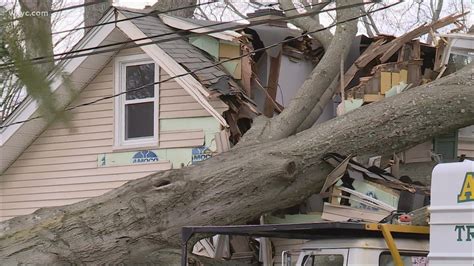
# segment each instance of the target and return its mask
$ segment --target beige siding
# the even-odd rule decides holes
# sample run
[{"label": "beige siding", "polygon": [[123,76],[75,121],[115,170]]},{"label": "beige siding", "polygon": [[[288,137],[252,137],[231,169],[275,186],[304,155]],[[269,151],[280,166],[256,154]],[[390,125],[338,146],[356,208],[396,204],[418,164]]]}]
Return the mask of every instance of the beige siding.
[{"label": "beige siding", "polygon": [[[209,116],[209,113],[197,102],[174,80],[170,80],[160,84],[160,118],[177,118]],[[212,106],[221,114],[228,108],[221,100],[210,100]],[[171,78],[165,71],[161,71],[160,80],[165,80]]]},{"label": "beige siding", "polygon": [[[112,98],[92,105],[71,110],[72,118],[68,124],[54,123],[37,138],[7,170],[0,178],[0,221],[19,215],[28,214],[41,207],[56,206],[74,203],[92,197],[100,195],[129,181],[157,171],[171,168],[171,163],[167,161],[144,165],[97,167],[97,154],[114,152],[113,143],[114,106]],[[210,117],[208,113],[173,80],[160,85],[160,119],[183,117]],[[91,82],[81,93],[78,98],[71,106],[88,102],[114,93],[113,82],[113,62],[110,62]],[[161,131],[159,137],[160,143],[158,148],[170,148],[198,146],[203,145],[205,136],[202,128],[197,130]],[[221,113],[227,108],[219,100],[212,103]],[[118,54],[123,55],[141,53],[140,49],[129,49]],[[161,80],[170,76],[162,72]]]}]

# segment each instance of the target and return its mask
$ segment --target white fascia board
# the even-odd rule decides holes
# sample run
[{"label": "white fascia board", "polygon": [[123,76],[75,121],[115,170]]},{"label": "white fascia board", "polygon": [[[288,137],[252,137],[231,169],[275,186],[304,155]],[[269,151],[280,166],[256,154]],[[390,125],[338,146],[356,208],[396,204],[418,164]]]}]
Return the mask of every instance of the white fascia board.
[{"label": "white fascia board", "polygon": [[[171,16],[164,14],[160,14],[159,16],[162,21],[169,26],[180,29],[184,30],[188,30],[195,33],[206,33],[210,31],[216,30],[211,27],[213,26],[207,27],[203,27],[200,25],[191,23],[187,21]],[[228,30],[224,30],[221,32],[216,32],[208,34],[209,35],[216,38],[228,41],[235,41],[235,39],[240,38],[242,35],[234,31]],[[245,27],[244,23],[241,27]]]},{"label": "white fascia board", "polygon": [[[115,27],[114,23],[109,24],[93,28],[73,49],[76,50],[98,46],[112,31]],[[70,74],[87,59],[87,56],[65,59],[63,62],[58,65],[59,71],[54,72],[49,75],[48,78],[53,81],[51,87],[51,91],[54,92],[62,85],[62,73],[65,72]],[[9,124],[29,119],[35,114],[39,106],[36,100],[32,99],[31,97],[27,97],[14,113],[9,116],[4,122],[3,125]],[[7,127],[0,130],[0,146],[3,146],[12,135],[19,130],[23,123],[18,124]],[[101,23],[111,21],[114,19],[114,9],[112,9],[98,22]]]},{"label": "white fascia board", "polygon": [[[128,20],[117,23],[117,27],[126,35],[131,39],[142,39],[144,40],[134,42],[141,45],[141,49],[149,56],[163,69],[171,76],[181,75],[188,72],[170,56],[156,44],[142,45],[153,42],[149,39],[144,39],[148,37],[136,26]],[[175,78],[175,81],[184,88],[186,92],[192,96],[196,101],[202,105],[204,109],[208,111],[223,127],[229,127],[226,121],[218,111],[213,108],[206,97],[210,96],[209,92],[204,88],[202,84],[191,75],[190,74]],[[119,12],[118,15],[118,21],[127,18]]]},{"label": "white fascia board", "polygon": [[458,39],[463,39],[474,40],[474,35],[470,34],[460,33],[450,33],[446,34],[438,34],[438,36],[447,38]]}]

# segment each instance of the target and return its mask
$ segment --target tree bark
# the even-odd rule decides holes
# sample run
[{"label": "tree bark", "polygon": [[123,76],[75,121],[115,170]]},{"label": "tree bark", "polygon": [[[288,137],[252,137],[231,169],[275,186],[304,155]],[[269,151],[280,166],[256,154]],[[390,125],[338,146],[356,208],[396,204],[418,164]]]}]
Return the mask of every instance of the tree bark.
[{"label": "tree bark", "polygon": [[[84,25],[85,27],[89,27],[97,24],[97,23],[107,10],[111,7],[112,1],[113,0],[103,0],[102,3],[92,4],[94,5],[88,5],[84,7]],[[97,0],[84,0],[84,4],[88,4],[98,2]],[[89,28],[85,30],[86,32],[92,29],[93,28]]]},{"label": "tree bark", "polygon": [[[52,4],[52,0],[21,0],[19,1],[23,14],[21,24],[25,38],[25,45],[26,53],[30,59],[40,57],[53,55],[52,35],[51,28],[51,18],[50,13]],[[46,62],[35,67],[45,75],[54,67],[54,62]],[[25,15],[28,11],[29,15]]]},{"label": "tree bark", "polygon": [[[300,28],[305,31],[310,31],[310,32],[319,30],[325,27],[320,23],[319,18],[319,14],[315,14],[314,16],[308,17],[304,17],[293,19],[290,21]],[[311,34],[311,36],[320,42],[325,50],[327,50],[331,42],[333,36],[331,32],[327,29],[322,31],[316,32]],[[279,0],[279,4],[282,10],[288,10],[284,12],[286,16],[294,16],[300,13],[296,10],[292,0]],[[312,8],[311,11],[314,11],[314,9],[322,10],[326,5],[320,4]]]},{"label": "tree bark", "polygon": [[[160,11],[166,11],[172,9],[176,9],[181,7],[185,7],[192,6],[196,5],[196,0],[159,0],[157,3],[152,6],[152,9]],[[196,7],[188,7],[190,8],[186,8],[179,10],[168,12],[167,13],[168,15],[172,15],[182,17],[189,18],[193,17]]]},{"label": "tree bark", "polygon": [[319,192],[330,169],[321,159],[326,152],[334,152],[357,155],[388,154],[406,149],[433,137],[474,123],[474,109],[472,105],[474,77],[473,64],[464,69],[444,78],[363,107],[290,137],[253,146],[235,148],[226,153],[218,155],[195,166],[161,172],[130,182],[101,196],[67,206],[41,209],[30,215],[22,216],[0,223],[0,259],[3,265],[25,263],[50,265],[71,263],[110,264],[124,263],[129,264],[147,263],[157,265],[174,265],[179,263],[180,233],[181,226],[242,224],[257,218],[262,214],[298,204],[311,194]]}]

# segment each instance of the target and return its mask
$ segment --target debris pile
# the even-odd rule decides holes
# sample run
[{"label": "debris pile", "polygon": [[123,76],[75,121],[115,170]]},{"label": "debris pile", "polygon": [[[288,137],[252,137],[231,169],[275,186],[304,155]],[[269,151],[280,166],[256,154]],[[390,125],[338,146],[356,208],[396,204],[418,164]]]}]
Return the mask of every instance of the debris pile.
[{"label": "debris pile", "polygon": [[[411,212],[416,211],[423,208],[429,204],[430,188],[418,182],[413,182],[406,176],[398,179],[389,172],[390,166],[384,169],[373,165],[367,168],[357,162],[350,156],[345,157],[335,153],[326,154],[324,160],[335,168],[328,176],[319,195],[321,199],[328,199],[323,203],[322,216],[322,220],[337,221],[372,222],[397,223],[410,223],[412,217]],[[421,224],[427,224],[426,218]]]},{"label": "debris pile", "polygon": [[432,34],[435,40],[434,31],[442,27],[452,24],[456,25],[455,31],[459,30],[458,20],[465,14],[450,15],[430,24],[423,25],[399,37],[381,35],[365,40],[366,46],[361,41],[361,55],[348,69],[341,80],[340,89],[343,100],[338,107],[339,116],[365,104],[381,100],[387,97],[393,96],[408,89],[431,81],[440,77],[445,73],[449,50],[447,39],[440,38],[436,46],[423,43],[416,39],[425,34]]}]

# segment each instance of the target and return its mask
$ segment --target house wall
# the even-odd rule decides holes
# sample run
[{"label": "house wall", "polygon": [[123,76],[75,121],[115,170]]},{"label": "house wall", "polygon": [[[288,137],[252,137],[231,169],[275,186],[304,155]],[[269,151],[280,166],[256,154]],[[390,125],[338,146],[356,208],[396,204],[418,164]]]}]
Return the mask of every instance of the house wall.
[{"label": "house wall", "polygon": [[[277,92],[275,101],[286,108],[313,69],[313,65],[309,60],[295,59],[283,54],[281,57],[281,62]],[[255,73],[261,83],[265,87],[268,83],[268,77],[270,69],[270,57],[266,54],[264,54],[257,63]],[[263,112],[267,96],[257,82],[253,81],[252,84],[252,98],[256,104],[259,111]],[[325,106],[322,114],[316,122],[317,123],[321,123],[333,118],[336,116],[335,111],[335,103],[332,101]]]},{"label": "house wall", "polygon": [[[157,171],[180,167],[191,163],[193,147],[206,145],[215,150],[215,134],[221,131],[219,123],[174,81],[168,81],[160,85],[159,111],[159,147],[150,147],[160,157],[158,162],[132,164],[130,160],[122,162],[128,155],[136,153],[137,150],[123,151],[113,150],[114,110],[113,98],[91,105],[71,110],[72,118],[68,124],[56,122],[47,128],[0,177],[0,221],[20,215],[28,214],[41,207],[56,206],[74,203],[92,197],[98,196],[131,180],[142,177]],[[72,106],[114,94],[114,63],[112,59],[106,66],[80,94]],[[210,103],[221,113],[228,107],[220,101],[214,101]],[[123,50],[119,55],[143,53],[139,48]],[[109,158],[116,158],[114,162],[100,166],[100,159],[105,155]],[[168,74],[160,69],[160,80],[168,78]]]},{"label": "house wall", "polygon": [[[281,63],[278,84],[279,82],[279,88],[277,91],[276,101],[280,104],[286,107],[296,94],[298,90],[303,84],[314,68],[310,60],[295,59],[283,54],[281,57]],[[316,122],[318,124],[330,120],[336,116],[335,109],[335,104],[331,100],[325,107],[321,115]]]}]

